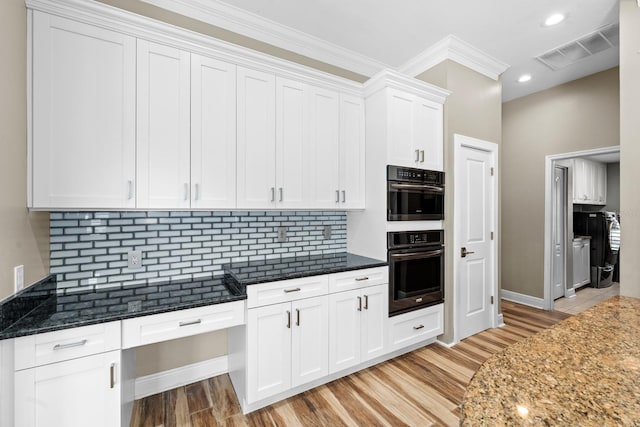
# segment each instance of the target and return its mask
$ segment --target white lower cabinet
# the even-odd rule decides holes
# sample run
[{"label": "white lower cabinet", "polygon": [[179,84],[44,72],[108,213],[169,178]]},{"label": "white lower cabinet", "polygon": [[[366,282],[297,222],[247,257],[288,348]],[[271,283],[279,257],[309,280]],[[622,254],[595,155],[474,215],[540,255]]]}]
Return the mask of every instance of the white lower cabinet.
[{"label": "white lower cabinet", "polygon": [[590,283],[590,239],[573,239],[573,286],[575,289]]},{"label": "white lower cabinet", "polygon": [[23,427],[45,426],[50,427],[83,427],[88,425],[110,427],[121,425],[121,412],[120,351],[108,352],[22,370],[15,373],[15,425]]},{"label": "white lower cabinet", "polygon": [[428,339],[433,338],[443,333],[443,304],[439,304],[389,318],[389,350],[393,351],[401,349]]},{"label": "white lower cabinet", "polygon": [[325,376],[328,372],[328,355],[326,351],[328,343],[328,296],[322,296],[249,309],[247,323],[247,359],[248,402],[252,403]]},{"label": "white lower cabinet", "polygon": [[384,284],[329,295],[329,370],[331,374],[353,366],[381,355],[385,353],[385,325],[387,317],[388,303],[388,285]]}]

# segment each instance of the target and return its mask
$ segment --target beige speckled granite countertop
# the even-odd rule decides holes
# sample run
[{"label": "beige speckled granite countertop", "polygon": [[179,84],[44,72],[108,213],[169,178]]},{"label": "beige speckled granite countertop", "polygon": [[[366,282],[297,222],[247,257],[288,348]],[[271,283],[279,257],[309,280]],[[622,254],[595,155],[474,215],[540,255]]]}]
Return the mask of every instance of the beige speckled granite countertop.
[{"label": "beige speckled granite countertop", "polygon": [[525,425],[580,426],[640,426],[640,298],[614,297],[508,348],[488,359],[477,372],[469,384],[463,403],[461,426]]}]

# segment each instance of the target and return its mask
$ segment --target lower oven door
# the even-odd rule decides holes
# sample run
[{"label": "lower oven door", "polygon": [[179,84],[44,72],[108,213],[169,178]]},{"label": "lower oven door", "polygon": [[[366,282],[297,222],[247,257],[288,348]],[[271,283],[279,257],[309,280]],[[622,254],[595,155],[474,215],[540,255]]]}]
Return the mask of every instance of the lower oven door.
[{"label": "lower oven door", "polygon": [[389,309],[390,315],[398,314],[442,302],[444,297],[443,287],[444,283],[444,249],[440,246],[424,249],[414,249],[392,250],[388,251],[390,280],[389,299]]}]

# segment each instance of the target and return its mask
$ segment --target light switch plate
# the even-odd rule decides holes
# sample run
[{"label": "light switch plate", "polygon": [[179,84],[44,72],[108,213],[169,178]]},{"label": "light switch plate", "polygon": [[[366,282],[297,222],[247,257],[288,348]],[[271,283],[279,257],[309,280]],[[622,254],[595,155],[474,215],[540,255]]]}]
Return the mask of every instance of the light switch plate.
[{"label": "light switch plate", "polygon": [[332,237],[332,229],[331,225],[325,225],[323,231],[323,235],[324,239],[331,239]]},{"label": "light switch plate", "polygon": [[133,270],[134,269],[141,269],[142,267],[142,252],[139,250],[133,250],[135,251],[130,251],[129,250],[127,260],[128,258],[128,268]]},{"label": "light switch plate", "polygon": [[14,287],[16,293],[24,288],[24,268],[23,264],[18,266],[14,267]]},{"label": "light switch plate", "polygon": [[277,241],[280,243],[286,242],[288,240],[287,235],[287,228],[285,227],[279,227],[278,230]]}]

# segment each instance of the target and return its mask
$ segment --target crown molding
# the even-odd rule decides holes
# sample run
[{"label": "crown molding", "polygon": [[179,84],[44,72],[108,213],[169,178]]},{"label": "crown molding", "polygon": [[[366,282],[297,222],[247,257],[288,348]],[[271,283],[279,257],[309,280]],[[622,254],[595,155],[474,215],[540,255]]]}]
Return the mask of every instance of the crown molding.
[{"label": "crown molding", "polygon": [[277,47],[369,77],[389,65],[353,51],[268,19],[218,0],[142,0],[143,2],[243,35]]},{"label": "crown molding", "polygon": [[390,69],[384,69],[364,83],[364,96],[368,97],[381,90],[390,87],[418,95],[424,98],[438,103],[443,104],[451,92],[431,84],[422,81]]},{"label": "crown molding", "polygon": [[411,76],[416,76],[438,64],[448,59],[456,62],[490,78],[494,80],[498,80],[501,74],[509,68],[509,65],[489,55],[470,44],[453,35],[449,35],[429,48],[422,52],[399,68],[398,71]]},{"label": "crown molding", "polygon": [[28,9],[40,11],[119,32],[125,34],[174,47],[238,65],[263,71],[275,73],[282,77],[291,78],[358,96],[362,96],[362,84],[354,81],[237,45],[192,31],[184,29],[98,2],[87,0],[24,0]]}]

